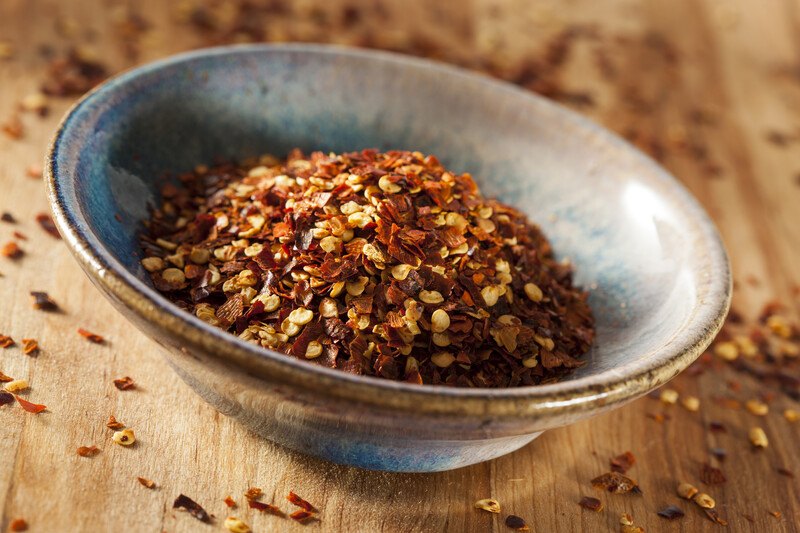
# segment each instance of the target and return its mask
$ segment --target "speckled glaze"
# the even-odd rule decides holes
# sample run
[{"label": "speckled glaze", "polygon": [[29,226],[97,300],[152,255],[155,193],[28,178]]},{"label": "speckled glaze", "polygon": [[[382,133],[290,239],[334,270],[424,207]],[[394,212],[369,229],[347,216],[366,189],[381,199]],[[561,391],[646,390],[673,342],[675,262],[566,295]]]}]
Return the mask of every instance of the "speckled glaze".
[{"label": "speckled glaze", "polygon": [[[120,75],[90,93],[69,111],[54,139],[46,164],[50,199],[58,227],[86,273],[125,316],[164,346],[167,363],[205,400],[267,438],[304,453],[370,469],[419,472],[447,470],[498,457],[525,445],[546,429],[566,425],[624,404],[673,378],[705,349],[720,327],[729,305],[731,286],[727,256],[712,223],[689,193],[659,166],[613,134],[548,101],[507,84],[436,63],[391,54],[315,45],[258,46],[207,49],[166,59]],[[404,384],[335,371],[250,345],[178,309],[154,290],[141,266],[137,235],[148,205],[157,205],[157,180],[166,170],[181,171],[214,159],[284,153],[295,145],[307,150],[349,151],[368,147],[412,149],[435,154],[454,171],[473,173],[485,193],[517,206],[543,227],[559,255],[575,263],[578,283],[593,287],[590,302],[597,319],[598,335],[587,365],[557,384],[501,390],[467,390]]]}]

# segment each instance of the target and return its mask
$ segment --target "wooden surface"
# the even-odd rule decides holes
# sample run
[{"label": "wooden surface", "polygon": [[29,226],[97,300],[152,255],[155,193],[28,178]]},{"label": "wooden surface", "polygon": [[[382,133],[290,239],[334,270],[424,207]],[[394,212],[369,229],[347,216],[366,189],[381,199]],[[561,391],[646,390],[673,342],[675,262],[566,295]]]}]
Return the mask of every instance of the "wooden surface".
[{"label": "wooden surface", "polygon": [[[16,226],[0,223],[0,244],[16,230],[28,235],[21,261],[0,258],[0,334],[37,338],[43,350],[36,358],[24,356],[18,346],[0,351],[0,371],[31,382],[25,398],[48,405],[47,412],[34,416],[13,405],[0,408],[0,532],[15,518],[26,518],[32,531],[216,531],[229,513],[240,516],[257,531],[301,531],[302,525],[242,508],[242,492],[252,485],[265,489],[265,500],[290,510],[284,496],[292,489],[319,507],[321,521],[304,527],[328,531],[506,531],[501,518],[508,512],[526,517],[536,531],[619,531],[619,515],[626,511],[647,531],[712,531],[718,529],[695,506],[674,496],[678,481],[691,481],[714,496],[730,531],[799,531],[800,480],[776,474],[776,466],[800,472],[800,424],[788,424],[779,413],[793,402],[778,394],[766,418],[722,407],[713,398],[727,394],[745,401],[764,386],[721,366],[698,377],[682,375],[671,385],[683,394],[696,394],[703,402],[697,414],[647,398],[612,413],[548,433],[520,451],[488,463],[434,476],[381,474],[331,465],[288,451],[257,438],[206,405],[166,367],[157,345],[124,321],[89,283],[63,245],[40,230],[32,217],[48,208],[42,182],[25,176],[25,168],[42,160],[50,136],[71,99],[56,99],[47,118],[22,114],[27,134],[19,141],[0,134],[0,211],[10,211],[20,221]],[[554,35],[565,27],[584,27],[565,63],[548,78],[570,92],[591,94],[594,106],[581,97],[570,99],[578,110],[628,137],[656,155],[699,197],[718,224],[732,257],[737,285],[734,306],[751,319],[768,299],[781,297],[795,318],[800,305],[790,289],[800,281],[800,155],[792,139],[782,146],[765,138],[770,131],[794,136],[800,127],[800,2],[787,0],[553,1],[476,0],[453,3],[364,2],[366,13],[331,40],[376,43],[397,48],[416,42],[431,54],[469,65],[491,56],[496,73],[510,76],[518,60],[541,55]],[[163,1],[134,2],[151,27],[142,37],[141,56],[131,61],[119,39],[119,3],[100,0],[3,0],[0,4],[0,40],[14,44],[15,58],[0,62],[0,124],[13,113],[18,100],[36,90],[45,74],[42,44],[61,52],[71,41],[91,45],[114,70],[204,44],[197,31],[177,23]],[[322,39],[320,29],[344,2],[298,2],[268,21],[268,39]],[[644,496],[608,495],[591,488],[588,480],[608,470],[608,458],[629,449],[638,459],[630,473],[644,489]],[[725,447],[727,484],[703,487],[697,476],[712,447]],[[219,518],[208,526],[170,507],[180,492],[190,496]],[[111,413],[134,429],[139,440],[131,449],[112,444],[105,422]],[[32,311],[29,290],[45,290],[64,307],[61,315]],[[746,439],[751,425],[762,425],[771,439],[769,449],[753,453]],[[475,499],[497,497],[505,513],[499,517],[471,509]],[[686,518],[669,523],[655,513],[671,502],[685,509]],[[599,497],[606,505],[602,513],[585,512],[575,503],[584,495]],[[107,336],[109,345],[91,345],[74,332],[80,326]],[[137,380],[138,390],[120,392],[111,379],[127,375]],[[103,450],[94,458],[77,457],[76,447],[94,444]],[[159,487],[151,492],[136,482],[137,475],[155,480]],[[711,419],[726,424],[727,434],[707,431]],[[672,417],[660,424],[645,415],[663,410]],[[230,493],[241,505],[230,513],[222,500]],[[729,379],[742,383],[739,392],[730,391]]]}]

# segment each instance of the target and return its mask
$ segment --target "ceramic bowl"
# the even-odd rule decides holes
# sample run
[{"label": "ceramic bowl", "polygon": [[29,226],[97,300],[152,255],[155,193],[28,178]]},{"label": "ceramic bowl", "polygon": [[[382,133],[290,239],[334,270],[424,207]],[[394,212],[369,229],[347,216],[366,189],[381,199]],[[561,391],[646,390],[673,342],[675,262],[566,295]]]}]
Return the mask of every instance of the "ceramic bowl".
[{"label": "ceramic bowl", "polygon": [[[46,164],[50,199],[59,230],[89,277],[127,318],[165,347],[165,360],[205,400],[267,438],[301,452],[368,469],[421,472],[447,470],[495,458],[524,446],[545,430],[563,426],[623,405],[673,378],[705,349],[720,327],[729,305],[731,286],[727,256],[712,223],[693,197],[659,166],[618,137],[554,103],[510,85],[441,64],[392,54],[316,45],[257,45],[207,49],[173,57],[127,72],[94,89],[68,112],[53,140]],[[497,390],[471,390],[407,384],[348,374],[257,347],[208,325],[173,305],[153,288],[141,264],[137,236],[150,205],[158,205],[159,180],[165,171],[184,171],[217,158],[238,158],[266,153],[282,155],[292,148],[350,151],[368,147],[409,149],[435,154],[452,170],[472,173],[485,193],[517,206],[543,227],[559,255],[574,262],[578,284],[591,288],[590,302],[597,320],[597,339],[584,367],[556,384]]]}]

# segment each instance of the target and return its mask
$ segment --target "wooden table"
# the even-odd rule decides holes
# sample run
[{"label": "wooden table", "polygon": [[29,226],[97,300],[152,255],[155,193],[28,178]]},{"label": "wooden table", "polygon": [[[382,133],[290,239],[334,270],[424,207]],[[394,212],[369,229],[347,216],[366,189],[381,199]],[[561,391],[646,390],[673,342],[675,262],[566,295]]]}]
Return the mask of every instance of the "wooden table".
[{"label": "wooden table", "polygon": [[[0,211],[9,211],[20,221],[15,225],[0,223],[0,244],[20,230],[25,256],[17,261],[0,258],[0,332],[16,338],[18,346],[0,351],[0,371],[30,381],[27,399],[48,405],[47,412],[34,416],[15,406],[0,407],[0,532],[15,518],[26,518],[31,531],[213,531],[229,513],[242,517],[257,531],[301,531],[303,526],[242,507],[244,490],[253,485],[265,489],[265,500],[290,508],[284,497],[292,489],[319,506],[321,521],[305,527],[327,531],[506,531],[505,512],[522,515],[537,532],[619,530],[619,515],[627,511],[646,531],[713,531],[719,529],[692,504],[674,496],[678,481],[691,481],[713,495],[731,531],[799,531],[800,480],[776,474],[776,466],[800,472],[800,424],[789,425],[779,412],[793,403],[779,394],[766,418],[723,407],[714,398],[728,394],[745,401],[764,386],[721,365],[697,377],[681,376],[671,386],[702,401],[699,413],[644,398],[612,413],[548,433],[514,454],[483,464],[437,475],[405,475],[369,472],[324,463],[265,442],[205,404],[167,368],[156,344],[134,329],[92,287],[64,246],[37,227],[33,216],[48,209],[42,182],[25,176],[28,165],[41,163],[49,138],[71,99],[52,99],[47,118],[22,113],[26,134],[19,141],[0,134]],[[627,136],[658,157],[700,199],[716,221],[729,247],[737,282],[734,306],[751,320],[769,298],[780,297],[795,317],[800,303],[790,292],[800,280],[800,163],[796,143],[800,125],[800,2],[787,0],[555,1],[475,0],[466,3],[382,2],[363,1],[364,15],[348,11],[348,26],[330,39],[415,50],[472,66],[489,57],[497,74],[513,77],[518,60],[550,50],[552,66],[539,89],[556,94],[599,122]],[[12,115],[19,100],[38,89],[46,68],[42,45],[60,53],[71,43],[89,44],[113,70],[201,45],[204,41],[159,0],[132,2],[151,26],[141,38],[141,53],[134,58],[118,36],[125,31],[124,3],[107,0],[4,0],[0,5],[0,40],[13,43],[15,57],[0,62],[0,123]],[[268,39],[321,39],[321,29],[341,15],[343,2],[298,1],[265,21]],[[608,458],[629,449],[638,459],[630,474],[642,485],[644,496],[606,495],[592,488],[588,480],[608,470]],[[703,487],[697,476],[712,447],[725,447],[727,484]],[[112,444],[105,422],[111,413],[135,429],[139,442],[131,449]],[[219,518],[211,527],[171,507],[180,492],[190,496]],[[28,291],[45,290],[64,307],[61,315],[33,311]],[[751,452],[746,433],[752,425],[762,425],[771,439],[769,449]],[[473,501],[491,496],[502,502],[503,516],[473,510]],[[571,52],[561,61],[553,36],[571,27]],[[686,517],[669,523],[655,513],[669,503],[683,507]],[[23,355],[18,343],[24,336],[38,339],[42,351],[36,358]],[[576,502],[586,494],[606,503],[601,514],[582,510]],[[80,326],[108,337],[108,345],[92,345],[75,333]],[[133,376],[139,388],[122,393],[111,382],[121,376]],[[94,444],[102,450],[95,458],[78,457],[76,447]],[[158,488],[150,491],[137,483],[137,475],[154,480]],[[707,430],[712,419],[726,424],[727,434]],[[230,494],[241,504],[229,512],[222,499]],[[645,415],[664,411],[672,417],[660,423]],[[742,385],[738,392],[730,390],[729,379]]]}]

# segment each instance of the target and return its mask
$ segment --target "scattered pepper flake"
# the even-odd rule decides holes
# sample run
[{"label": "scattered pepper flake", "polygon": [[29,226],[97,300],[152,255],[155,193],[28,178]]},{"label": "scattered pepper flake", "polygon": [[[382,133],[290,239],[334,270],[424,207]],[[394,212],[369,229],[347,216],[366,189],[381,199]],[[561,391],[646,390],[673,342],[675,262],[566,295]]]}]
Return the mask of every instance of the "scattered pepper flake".
[{"label": "scattered pepper flake", "polygon": [[30,295],[32,298],[32,304],[34,309],[49,312],[55,312],[60,310],[60,308],[56,302],[49,297],[48,293],[41,291],[31,291]]},{"label": "scattered pepper flake", "polygon": [[778,473],[786,477],[792,478],[796,477],[792,471],[782,467],[781,467],[776,468],[776,469]]},{"label": "scattered pepper flake", "polygon": [[39,414],[47,408],[45,405],[37,404],[28,401],[16,395],[14,395],[17,401],[24,410],[31,413],[35,414]]},{"label": "scattered pepper flake", "polygon": [[500,513],[501,511],[500,503],[495,499],[490,498],[488,499],[483,499],[479,500],[474,503],[474,507],[491,513]]},{"label": "scattered pepper flake", "polygon": [[3,390],[0,390],[0,406],[6,405],[10,404],[14,402],[14,395],[10,393]]},{"label": "scattered pepper flake", "polygon": [[710,422],[709,423],[709,430],[713,433],[727,433],[727,429],[725,425],[720,422],[712,421]]},{"label": "scattered pepper flake", "polygon": [[14,380],[14,378],[8,376],[1,371],[0,372],[0,383],[9,382]]},{"label": "scattered pepper flake", "polygon": [[149,489],[153,489],[156,488],[156,483],[149,479],[142,477],[137,477],[138,482],[145,487]]},{"label": "scattered pepper flake", "polygon": [[36,220],[40,227],[51,236],[57,239],[61,239],[61,236],[51,216],[45,213],[40,213],[36,215]]},{"label": "scattered pepper flake", "polygon": [[602,489],[615,494],[621,494],[630,493],[639,494],[642,492],[637,483],[632,479],[618,472],[608,472],[591,480],[591,483],[594,487]]},{"label": "scattered pepper flake", "polygon": [[7,258],[14,260],[21,258],[24,254],[24,252],[15,241],[8,241],[0,250],[0,255]]},{"label": "scattered pepper flake", "polygon": [[89,341],[96,344],[103,344],[105,341],[103,337],[97,334],[91,332],[82,328],[78,328],[77,332]]},{"label": "scattered pepper flake", "polygon": [[13,234],[14,238],[19,239],[17,240],[27,241],[28,239],[26,235],[19,231],[14,231]]},{"label": "scattered pepper flake", "polygon": [[17,533],[27,531],[29,527],[28,523],[23,518],[18,518],[11,521],[9,525],[9,531]]},{"label": "scattered pepper flake", "polygon": [[0,334],[0,348],[4,348],[2,349],[8,348],[14,346],[15,342],[11,337],[6,335]]},{"label": "scattered pepper flake", "polygon": [[700,476],[701,481],[708,485],[717,485],[724,484],[727,480],[723,472],[718,468],[714,467],[707,463],[702,465]]},{"label": "scattered pepper flake", "polygon": [[17,140],[21,139],[24,136],[25,132],[24,126],[18,114],[14,114],[5,121],[0,128],[6,135],[12,139]]},{"label": "scattered pepper flake", "polygon": [[300,497],[291,490],[287,496],[287,500],[294,505],[302,508],[307,511],[316,513],[318,512],[312,504]]},{"label": "scattered pepper flake", "polygon": [[112,415],[110,415],[108,421],[106,425],[107,428],[114,430],[120,430],[125,427],[123,423],[117,421],[115,417]]},{"label": "scattered pepper flake", "polygon": [[636,460],[634,455],[629,451],[624,452],[624,453],[610,459],[610,466],[612,471],[624,474],[635,464]]},{"label": "scattered pepper flake", "polygon": [[234,499],[229,495],[223,500],[227,507],[230,508],[235,508],[237,505]]},{"label": "scattered pepper flake", "polygon": [[12,214],[8,212],[2,212],[2,214],[0,214],[0,221],[1,221],[12,224],[16,223],[16,220]]},{"label": "scattered pepper flake", "polygon": [[712,508],[707,508],[703,510],[705,514],[712,522],[724,526],[728,526],[728,521],[720,516],[716,510]]},{"label": "scattered pepper flake", "polygon": [[180,494],[175,500],[173,504],[173,509],[183,509],[189,513],[190,515],[204,523],[211,523],[210,517],[203,507],[187,496]]},{"label": "scattered pepper flake", "polygon": [[604,506],[602,502],[599,499],[591,497],[582,497],[578,504],[583,508],[595,512],[600,512],[603,510]]},{"label": "scattered pepper flake", "polygon": [[100,449],[93,445],[89,446],[82,446],[77,449],[77,454],[82,457],[92,457],[100,453]]},{"label": "scattered pepper flake", "polygon": [[248,499],[248,505],[251,509],[255,509],[262,512],[266,512],[274,515],[284,517],[285,515],[277,506],[269,504],[252,499]]},{"label": "scattered pepper flake", "polygon": [[[783,411],[783,415],[786,420],[791,423],[795,422],[800,421],[800,412],[794,409],[788,408]],[[2,340],[2,336],[0,336],[0,347]]]},{"label": "scattered pepper flake", "polygon": [[300,509],[293,512],[289,515],[291,519],[303,523],[312,519],[315,518],[314,513],[301,509]]},{"label": "scattered pepper flake", "polygon": [[27,169],[25,171],[27,177],[34,179],[42,179],[43,171],[41,165],[37,164],[32,164],[25,168]]},{"label": "scattered pepper flake", "polygon": [[28,338],[22,338],[22,348],[24,354],[30,356],[34,356],[39,353],[40,348],[36,339]]},{"label": "scattered pepper flake", "polygon": [[674,505],[670,505],[657,512],[659,516],[668,520],[675,520],[686,516],[682,509]]},{"label": "scattered pepper flake", "polygon": [[115,386],[118,390],[125,391],[135,389],[136,385],[132,378],[125,376],[126,377],[114,379],[113,382]]},{"label": "scattered pepper flake", "polygon": [[530,529],[526,522],[523,518],[516,515],[508,515],[505,520],[505,525],[508,527],[517,531],[530,531]]},{"label": "scattered pepper flake", "polygon": [[779,511],[769,511],[769,514],[775,518],[779,520],[782,518],[782,513]]}]

